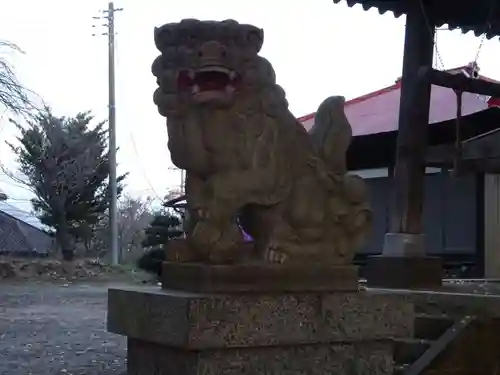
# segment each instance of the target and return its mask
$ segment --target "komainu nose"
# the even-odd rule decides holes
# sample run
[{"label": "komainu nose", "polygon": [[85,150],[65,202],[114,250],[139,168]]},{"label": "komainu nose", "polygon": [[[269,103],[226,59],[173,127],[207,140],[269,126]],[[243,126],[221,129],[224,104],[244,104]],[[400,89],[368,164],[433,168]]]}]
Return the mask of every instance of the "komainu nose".
[{"label": "komainu nose", "polygon": [[198,55],[203,61],[218,61],[222,60],[226,57],[227,53],[227,47],[216,41],[210,41],[205,43],[199,48]]}]

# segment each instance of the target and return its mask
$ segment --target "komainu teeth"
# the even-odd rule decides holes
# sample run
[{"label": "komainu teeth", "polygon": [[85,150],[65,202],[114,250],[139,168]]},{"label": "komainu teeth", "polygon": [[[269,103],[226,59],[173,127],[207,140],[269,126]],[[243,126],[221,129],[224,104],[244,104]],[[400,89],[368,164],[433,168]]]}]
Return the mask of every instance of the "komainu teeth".
[{"label": "komainu teeth", "polygon": [[232,81],[235,77],[236,79],[236,73],[233,71],[232,70],[229,74],[229,77]]},{"label": "komainu teeth", "polygon": [[196,93],[200,92],[200,87],[198,85],[194,85],[192,89],[192,93]]},{"label": "komainu teeth", "polygon": [[194,71],[190,70],[188,73],[188,75],[190,79],[194,79],[196,74],[195,73]]},{"label": "komainu teeth", "polygon": [[229,94],[234,92],[235,90],[235,88],[233,86],[229,85],[228,84],[225,88],[226,93],[230,93]]},{"label": "komainu teeth", "polygon": [[203,68],[202,68],[197,71],[200,72],[218,72],[228,74],[230,74],[230,72],[227,68],[219,66],[211,66]]}]

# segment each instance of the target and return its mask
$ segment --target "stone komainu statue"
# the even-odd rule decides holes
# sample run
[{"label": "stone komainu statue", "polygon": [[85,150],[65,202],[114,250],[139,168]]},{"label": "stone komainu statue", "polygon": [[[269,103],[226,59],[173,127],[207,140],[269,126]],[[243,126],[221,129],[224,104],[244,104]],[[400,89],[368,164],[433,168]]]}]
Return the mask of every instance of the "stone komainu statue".
[{"label": "stone komainu statue", "polygon": [[314,128],[308,133],[289,110],[284,90],[276,84],[276,77],[272,65],[258,54],[263,43],[263,30],[231,20],[220,22],[208,22],[188,19],[177,23],[167,24],[155,29],[155,43],[161,54],[154,62],[152,68],[159,87],[155,92],[154,99],[160,114],[167,118],[168,144],[173,164],[186,170],[186,193],[190,220],[187,239],[196,261],[218,264],[228,264],[242,261],[242,235],[237,224],[236,216],[244,230],[254,238],[253,259],[268,262],[318,262],[339,265],[351,263],[356,249],[361,245],[370,229],[371,215],[365,183],[361,178],[346,174],[346,152],[353,134],[344,112],[344,97],[330,97],[321,104],[316,115]]}]

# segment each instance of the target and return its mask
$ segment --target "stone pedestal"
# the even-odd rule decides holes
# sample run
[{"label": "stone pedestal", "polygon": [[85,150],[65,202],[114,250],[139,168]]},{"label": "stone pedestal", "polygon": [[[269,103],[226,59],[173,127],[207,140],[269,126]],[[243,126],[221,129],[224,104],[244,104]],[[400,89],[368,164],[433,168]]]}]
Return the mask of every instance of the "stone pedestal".
[{"label": "stone pedestal", "polygon": [[342,292],[315,291],[287,292],[226,293],[222,294],[184,292],[151,287],[124,289],[110,289],[108,299],[108,330],[128,337],[128,375],[230,375],[253,374],[284,375],[327,374],[366,375],[393,374],[392,339],[412,337],[414,312],[412,304],[397,296],[379,295],[356,291]]},{"label": "stone pedestal", "polygon": [[312,264],[308,265],[295,264],[289,265],[259,264],[212,265],[189,263],[164,262],[162,270],[162,285],[164,289],[182,290],[190,292],[213,293],[220,293],[291,292],[325,291],[330,292],[354,292],[358,290],[358,271],[356,266],[336,266]]},{"label": "stone pedestal", "polygon": [[372,287],[387,288],[416,289],[424,289],[440,287],[442,283],[443,271],[442,258],[426,256],[424,248],[424,235],[419,235],[400,233],[388,233],[385,237],[385,241],[382,255],[378,256],[370,257],[366,266],[365,271],[368,286]]}]

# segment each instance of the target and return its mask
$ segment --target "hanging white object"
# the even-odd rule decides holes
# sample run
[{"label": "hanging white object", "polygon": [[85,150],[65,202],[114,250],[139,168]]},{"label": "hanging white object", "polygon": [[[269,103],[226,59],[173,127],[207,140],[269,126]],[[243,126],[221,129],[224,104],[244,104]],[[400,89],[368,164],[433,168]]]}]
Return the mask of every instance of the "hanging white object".
[{"label": "hanging white object", "polygon": [[479,73],[480,69],[476,62],[470,62],[466,67],[462,69],[462,73],[468,78],[477,79],[479,78]]}]

